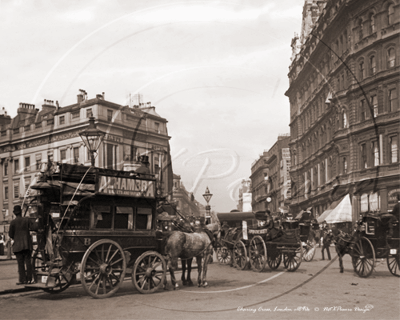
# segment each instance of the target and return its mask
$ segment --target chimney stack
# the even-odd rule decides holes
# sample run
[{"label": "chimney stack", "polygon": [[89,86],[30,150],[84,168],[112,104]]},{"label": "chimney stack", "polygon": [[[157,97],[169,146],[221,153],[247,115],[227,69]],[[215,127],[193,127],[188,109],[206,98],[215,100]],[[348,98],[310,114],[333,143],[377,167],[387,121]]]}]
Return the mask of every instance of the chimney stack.
[{"label": "chimney stack", "polygon": [[77,102],[79,103],[83,102],[87,100],[87,92],[85,90],[81,89],[79,89],[80,93],[77,96]]}]

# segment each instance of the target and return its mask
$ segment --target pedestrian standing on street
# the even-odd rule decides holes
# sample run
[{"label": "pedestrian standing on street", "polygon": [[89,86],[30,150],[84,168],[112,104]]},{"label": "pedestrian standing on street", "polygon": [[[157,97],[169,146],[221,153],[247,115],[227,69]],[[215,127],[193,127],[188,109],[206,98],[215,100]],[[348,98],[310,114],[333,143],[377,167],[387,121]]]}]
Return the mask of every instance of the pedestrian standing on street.
[{"label": "pedestrian standing on street", "polygon": [[331,260],[330,250],[329,250],[332,239],[332,235],[331,231],[326,228],[324,231],[323,240],[323,246],[321,251],[322,255],[322,260],[326,260],[324,258],[324,250],[328,251],[327,252],[328,261],[329,260]]},{"label": "pedestrian standing on street", "polygon": [[13,251],[16,257],[18,265],[19,282],[16,284],[18,285],[31,283],[33,273],[31,261],[32,241],[31,236],[29,231],[33,229],[33,225],[30,220],[30,219],[26,217],[22,217],[22,211],[21,206],[17,205],[18,206],[14,206],[13,212],[16,217],[10,224],[9,233],[10,238],[14,240]]}]

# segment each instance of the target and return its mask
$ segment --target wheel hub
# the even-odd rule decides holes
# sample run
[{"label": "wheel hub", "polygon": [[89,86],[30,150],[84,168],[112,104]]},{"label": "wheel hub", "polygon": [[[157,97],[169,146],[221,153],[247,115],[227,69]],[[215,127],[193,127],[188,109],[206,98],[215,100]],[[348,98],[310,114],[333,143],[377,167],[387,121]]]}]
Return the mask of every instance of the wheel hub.
[{"label": "wheel hub", "polygon": [[151,268],[147,268],[145,274],[146,277],[151,277],[153,274],[154,270]]},{"label": "wheel hub", "polygon": [[100,273],[105,274],[111,273],[110,272],[112,268],[108,265],[109,264],[104,263],[102,265],[101,263],[100,269]]}]

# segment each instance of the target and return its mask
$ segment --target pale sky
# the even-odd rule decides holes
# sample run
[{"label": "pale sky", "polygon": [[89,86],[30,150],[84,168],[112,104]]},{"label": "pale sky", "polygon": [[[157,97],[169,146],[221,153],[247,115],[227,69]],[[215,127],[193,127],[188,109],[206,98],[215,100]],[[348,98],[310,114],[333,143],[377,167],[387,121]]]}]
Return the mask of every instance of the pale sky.
[{"label": "pale sky", "polygon": [[210,204],[215,211],[226,212],[236,208],[239,181],[250,176],[252,163],[275,143],[279,134],[289,133],[289,100],[284,94],[289,85],[287,76],[291,53],[290,44],[295,32],[300,34],[303,0],[232,0],[220,1],[120,0],[116,1],[96,0],[81,1],[75,0],[9,1],[0,1],[0,72],[0,107],[5,107],[9,115],[15,116],[20,102],[34,103],[39,109],[44,99],[58,100],[61,107],[75,103],[79,88],[86,90],[90,99],[105,91],[105,100],[126,105],[128,94],[142,93],[144,102],[151,101],[159,115],[167,119],[169,132],[174,173],[180,175],[187,190],[193,191],[197,200],[204,204],[203,194],[207,186],[213,195]]}]

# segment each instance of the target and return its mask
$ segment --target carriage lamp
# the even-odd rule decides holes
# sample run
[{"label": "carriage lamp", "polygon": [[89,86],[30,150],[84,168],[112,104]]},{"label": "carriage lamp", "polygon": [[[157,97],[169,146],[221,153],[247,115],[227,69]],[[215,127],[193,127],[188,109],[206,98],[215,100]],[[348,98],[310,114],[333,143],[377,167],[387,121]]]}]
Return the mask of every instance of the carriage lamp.
[{"label": "carriage lamp", "polygon": [[85,145],[89,151],[91,156],[91,165],[94,166],[95,164],[95,154],[97,151],[105,135],[105,133],[100,130],[96,128],[95,122],[95,118],[90,116],[89,121],[89,126],[84,131],[79,133],[79,134]]},{"label": "carriage lamp", "polygon": [[211,207],[209,206],[209,202],[213,195],[213,194],[210,193],[208,186],[206,188],[205,194],[203,194],[204,199],[205,199],[207,204],[206,207],[206,217],[205,217],[207,221],[208,216],[209,217],[210,217],[210,213]]}]

